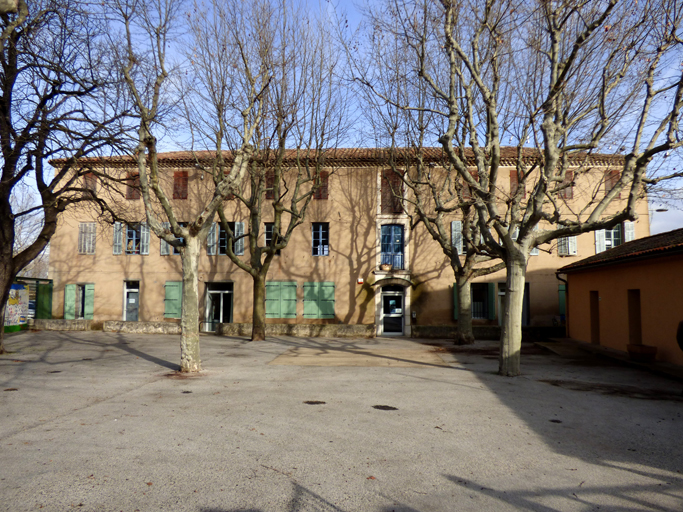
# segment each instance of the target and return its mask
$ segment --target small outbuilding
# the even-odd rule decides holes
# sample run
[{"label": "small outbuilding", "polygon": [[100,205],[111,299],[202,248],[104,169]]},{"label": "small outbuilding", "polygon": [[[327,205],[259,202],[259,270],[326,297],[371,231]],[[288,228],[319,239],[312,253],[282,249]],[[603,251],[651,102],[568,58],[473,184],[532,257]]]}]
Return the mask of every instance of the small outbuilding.
[{"label": "small outbuilding", "polygon": [[557,272],[558,278],[566,280],[567,335],[574,339],[626,352],[634,359],[661,361],[683,366],[683,228],[632,241],[560,268]]}]

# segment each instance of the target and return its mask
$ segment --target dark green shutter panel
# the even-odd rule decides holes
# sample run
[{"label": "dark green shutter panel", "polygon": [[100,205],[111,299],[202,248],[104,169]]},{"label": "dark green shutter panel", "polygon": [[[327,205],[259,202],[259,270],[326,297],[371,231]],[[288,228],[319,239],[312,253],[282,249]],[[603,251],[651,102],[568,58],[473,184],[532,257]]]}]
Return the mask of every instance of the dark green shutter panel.
[{"label": "dark green shutter panel", "polygon": [[36,319],[52,319],[52,290],[53,286],[51,282],[46,284],[37,284],[37,291]]},{"label": "dark green shutter panel", "polygon": [[319,285],[319,304],[320,318],[327,319],[335,318],[335,282],[320,282]]},{"label": "dark green shutter panel", "polygon": [[167,281],[165,284],[165,309],[164,318],[181,318],[182,312],[182,281]]},{"label": "dark green shutter panel", "polygon": [[496,311],[495,307],[496,303],[496,283],[488,283],[488,319],[492,320],[496,318]]},{"label": "dark green shutter panel", "polygon": [[318,302],[319,292],[319,283],[313,282],[305,282],[303,286],[304,296],[303,298],[304,302],[304,318],[319,318],[320,310]]},{"label": "dark green shutter panel", "polygon": [[559,314],[563,316],[566,315],[566,285],[564,284],[559,284],[558,286],[559,300]]},{"label": "dark green shutter panel", "polygon": [[282,314],[281,318],[296,318],[297,315],[296,310],[296,304],[297,286],[295,281],[281,282],[281,314]]},{"label": "dark green shutter panel", "polygon": [[94,284],[86,284],[84,288],[85,295],[84,306],[84,311],[83,318],[88,320],[92,320],[94,316]]},{"label": "dark green shutter panel", "polygon": [[453,312],[454,320],[458,320],[458,314],[459,310],[458,303],[458,287],[457,283],[454,283],[453,288]]},{"label": "dark green shutter panel", "polygon": [[76,284],[70,284],[65,286],[64,299],[64,319],[75,319],[76,297]]},{"label": "dark green shutter panel", "polygon": [[266,283],[266,297],[265,302],[266,318],[281,318],[280,313],[280,282],[272,281]]}]

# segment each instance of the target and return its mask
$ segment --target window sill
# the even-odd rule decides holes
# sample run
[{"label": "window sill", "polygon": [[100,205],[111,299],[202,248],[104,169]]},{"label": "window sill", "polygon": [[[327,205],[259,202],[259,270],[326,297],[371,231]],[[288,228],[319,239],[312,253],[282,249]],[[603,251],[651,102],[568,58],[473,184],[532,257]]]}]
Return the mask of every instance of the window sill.
[{"label": "window sill", "polygon": [[371,272],[375,275],[380,276],[391,276],[395,275],[400,276],[410,276],[410,271],[407,269],[395,269],[387,271],[384,271],[380,269],[376,269]]}]

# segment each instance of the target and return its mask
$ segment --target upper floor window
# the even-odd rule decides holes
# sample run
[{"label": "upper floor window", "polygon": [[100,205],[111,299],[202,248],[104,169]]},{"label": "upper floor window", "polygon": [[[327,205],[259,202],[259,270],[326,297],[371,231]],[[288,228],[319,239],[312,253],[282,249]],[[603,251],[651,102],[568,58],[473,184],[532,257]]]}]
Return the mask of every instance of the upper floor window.
[{"label": "upper floor window", "polygon": [[[472,195],[470,187],[467,182],[463,179],[462,192],[462,196],[463,200],[467,201],[471,199]],[[479,182],[478,171],[477,169],[472,169],[472,170],[468,171],[475,181]]]},{"label": "upper floor window", "polygon": [[[517,193],[520,185],[519,181],[519,172],[516,170],[510,170],[510,195],[514,197]],[[523,191],[522,189],[521,197],[524,198],[526,197],[525,187]]]},{"label": "upper floor window", "polygon": [[[605,184],[605,196],[616,186],[620,179],[620,173],[618,169],[612,169],[614,170],[609,170],[605,172],[604,180]],[[615,197],[619,198],[620,194]]]},{"label": "upper floor window", "polygon": [[[277,237],[273,242],[275,227],[274,223],[270,222],[265,224],[265,245],[269,247],[271,246],[271,243],[278,243]],[[280,250],[278,249],[275,254],[280,256]]]},{"label": "upper floor window", "polygon": [[635,222],[625,222],[622,224],[618,224],[611,229],[595,230],[595,246],[596,254],[615,247],[627,242],[635,240]]},{"label": "upper floor window", "polygon": [[93,192],[93,193],[97,191],[97,177],[93,172],[89,172],[83,175],[84,183],[84,188],[89,191]]},{"label": "upper floor window", "polygon": [[403,181],[400,175],[392,169],[386,169],[382,171],[381,184],[381,214],[395,214],[403,212],[402,202],[403,194]]},{"label": "upper floor window", "polygon": [[[229,222],[228,226],[233,235],[232,249],[234,254],[241,255],[244,253],[244,238],[239,238],[244,235],[244,222]],[[219,227],[218,250],[219,254],[223,255],[227,255],[228,239],[229,241],[228,231],[223,228],[222,223]]]},{"label": "upper floor window", "polygon": [[563,199],[573,199],[573,194],[574,184],[573,182],[574,178],[574,174],[573,170],[567,170],[565,174],[565,178],[561,184],[562,189],[559,192],[558,196]]},{"label": "upper floor window", "polygon": [[188,171],[174,171],[174,178],[173,182],[174,186],[173,191],[173,199],[187,199],[188,193]]},{"label": "upper floor window", "polygon": [[125,254],[140,254],[145,255],[149,254],[149,229],[146,223],[136,223],[126,224],[115,222],[113,232],[113,254],[119,255],[125,252]]},{"label": "upper floor window", "polygon": [[404,226],[391,224],[381,226],[381,258],[380,263],[390,265],[395,269],[404,269]]},{"label": "upper floor window", "polygon": [[265,177],[265,199],[274,199],[274,194],[275,174],[273,170],[267,170]]},{"label": "upper floor window", "polygon": [[78,246],[78,252],[81,254],[95,254],[96,236],[96,223],[92,222],[93,223],[79,223]]},{"label": "upper floor window", "polygon": [[324,200],[328,199],[328,193],[329,171],[320,171],[319,178],[320,182],[318,188],[315,189],[314,193],[313,198],[319,200]]},{"label": "upper floor window", "polygon": [[138,172],[132,172],[128,173],[126,181],[126,198],[134,200],[140,198],[140,178]]},{"label": "upper floor window", "polygon": [[312,223],[312,256],[325,256],[329,255],[329,223],[318,223]]}]

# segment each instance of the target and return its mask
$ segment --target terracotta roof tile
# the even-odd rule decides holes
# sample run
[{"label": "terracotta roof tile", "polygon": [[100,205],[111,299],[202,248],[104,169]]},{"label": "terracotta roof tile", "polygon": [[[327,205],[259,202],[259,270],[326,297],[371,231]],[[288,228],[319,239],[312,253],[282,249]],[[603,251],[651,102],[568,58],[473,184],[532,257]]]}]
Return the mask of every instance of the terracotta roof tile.
[{"label": "terracotta roof tile", "polygon": [[661,256],[674,252],[683,251],[683,228],[628,242],[590,257],[584,259],[558,269],[557,273],[567,273],[588,268],[610,264],[615,264],[636,259]]},{"label": "terracotta roof tile", "polygon": [[[336,166],[342,165],[351,166],[381,165],[388,162],[390,153],[389,149],[363,148],[337,148],[325,151],[325,165]],[[205,151],[193,152],[189,151],[161,152],[158,156],[160,165],[164,167],[182,167],[193,166],[197,161],[206,162],[214,157],[215,152]],[[581,160],[588,157],[592,165],[623,164],[623,156],[619,155],[595,154],[590,155],[584,153],[573,156],[573,160]],[[110,157],[96,157],[86,158],[82,161],[93,164],[103,163],[118,166],[130,166],[135,164],[132,156],[112,156]],[[513,165],[517,158],[517,147],[501,147],[501,160],[504,165]],[[445,158],[443,149],[439,147],[423,148],[427,161],[438,162]],[[536,148],[523,148],[522,159],[531,161],[539,157],[540,153]],[[398,159],[409,158],[414,156],[416,150],[408,148],[400,148],[396,150]],[[285,154],[285,161],[293,162],[297,156],[297,151],[289,149]],[[467,147],[465,155],[473,165],[473,151]],[[232,152],[227,150],[224,154],[227,161],[231,160]],[[55,159],[50,162],[58,165],[63,160]]]}]

